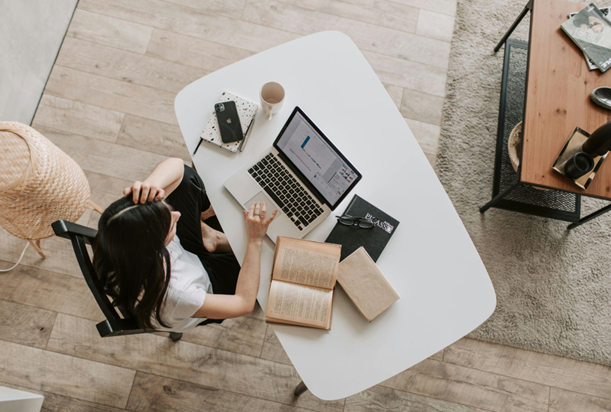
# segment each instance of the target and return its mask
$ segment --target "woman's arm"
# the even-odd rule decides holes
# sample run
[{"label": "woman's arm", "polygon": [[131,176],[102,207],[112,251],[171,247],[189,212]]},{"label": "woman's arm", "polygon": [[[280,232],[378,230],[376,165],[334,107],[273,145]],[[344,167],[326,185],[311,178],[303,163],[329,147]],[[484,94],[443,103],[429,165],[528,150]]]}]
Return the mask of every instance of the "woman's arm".
[{"label": "woman's arm", "polygon": [[248,211],[244,211],[246,230],[248,238],[247,250],[242,267],[239,274],[235,295],[223,295],[207,294],[203,305],[192,317],[197,318],[225,319],[247,315],[254,309],[260,280],[260,262],[262,242],[269,225],[276,215],[277,209],[273,212],[269,219],[265,220],[266,212],[266,203],[253,203]]},{"label": "woman's arm", "polygon": [[182,180],[184,172],[184,164],[181,158],[168,158],[157,165],[151,173],[143,182],[137,181],[130,187],[124,189],[123,194],[127,196],[132,193],[134,203],[143,203],[150,202],[154,200],[160,200],[166,197],[176,189]]}]

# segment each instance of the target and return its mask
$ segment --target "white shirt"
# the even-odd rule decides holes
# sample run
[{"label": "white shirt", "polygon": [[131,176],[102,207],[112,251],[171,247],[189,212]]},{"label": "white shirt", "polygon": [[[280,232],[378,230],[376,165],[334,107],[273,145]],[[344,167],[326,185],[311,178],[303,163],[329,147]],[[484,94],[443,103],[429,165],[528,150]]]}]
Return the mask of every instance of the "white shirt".
[{"label": "white shirt", "polygon": [[171,273],[165,301],[162,307],[162,318],[166,324],[170,325],[170,328],[161,327],[153,317],[153,325],[160,330],[183,331],[194,327],[205,320],[205,318],[191,318],[204,303],[207,293],[214,293],[209,277],[198,256],[184,249],[180,243],[178,236],[174,236],[171,242],[167,245],[167,249],[170,254],[170,261]]}]

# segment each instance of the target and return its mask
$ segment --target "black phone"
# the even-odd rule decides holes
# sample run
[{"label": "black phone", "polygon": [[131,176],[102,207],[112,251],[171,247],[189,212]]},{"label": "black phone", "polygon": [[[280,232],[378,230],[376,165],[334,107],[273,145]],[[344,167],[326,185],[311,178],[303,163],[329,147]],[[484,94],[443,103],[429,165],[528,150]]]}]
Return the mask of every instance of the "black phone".
[{"label": "black phone", "polygon": [[215,110],[217,117],[219,132],[223,143],[229,143],[241,141],[244,137],[235,101],[227,101],[225,102],[220,102],[215,104]]}]

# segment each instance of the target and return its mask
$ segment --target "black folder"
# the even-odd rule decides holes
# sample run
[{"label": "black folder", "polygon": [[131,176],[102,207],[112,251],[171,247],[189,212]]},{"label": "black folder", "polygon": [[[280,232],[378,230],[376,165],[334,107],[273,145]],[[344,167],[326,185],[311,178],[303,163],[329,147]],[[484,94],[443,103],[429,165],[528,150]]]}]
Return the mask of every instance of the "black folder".
[{"label": "black folder", "polygon": [[360,247],[363,246],[373,260],[377,261],[382,252],[399,225],[399,221],[390,216],[359,196],[355,194],[353,198],[343,214],[355,217],[369,217],[374,223],[374,227],[370,229],[366,229],[355,226],[350,226],[344,225],[338,222],[327,238],[326,243],[342,244],[341,255],[341,260],[348,256]]}]

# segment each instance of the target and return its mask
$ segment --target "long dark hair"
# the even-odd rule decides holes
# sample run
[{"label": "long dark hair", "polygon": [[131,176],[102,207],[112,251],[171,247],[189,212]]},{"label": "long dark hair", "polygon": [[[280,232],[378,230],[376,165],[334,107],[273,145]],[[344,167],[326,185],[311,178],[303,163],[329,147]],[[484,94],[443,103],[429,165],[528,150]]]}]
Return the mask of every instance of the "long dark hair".
[{"label": "long dark hair", "polygon": [[101,216],[98,226],[98,233],[94,242],[94,256],[93,263],[97,275],[105,286],[106,293],[113,298],[113,305],[135,319],[141,328],[153,328],[152,315],[161,326],[168,327],[160,315],[170,279],[171,270],[169,253],[165,246],[165,240],[171,227],[171,212],[167,205],[160,201],[135,204],[130,196],[119,199],[110,205]]}]

